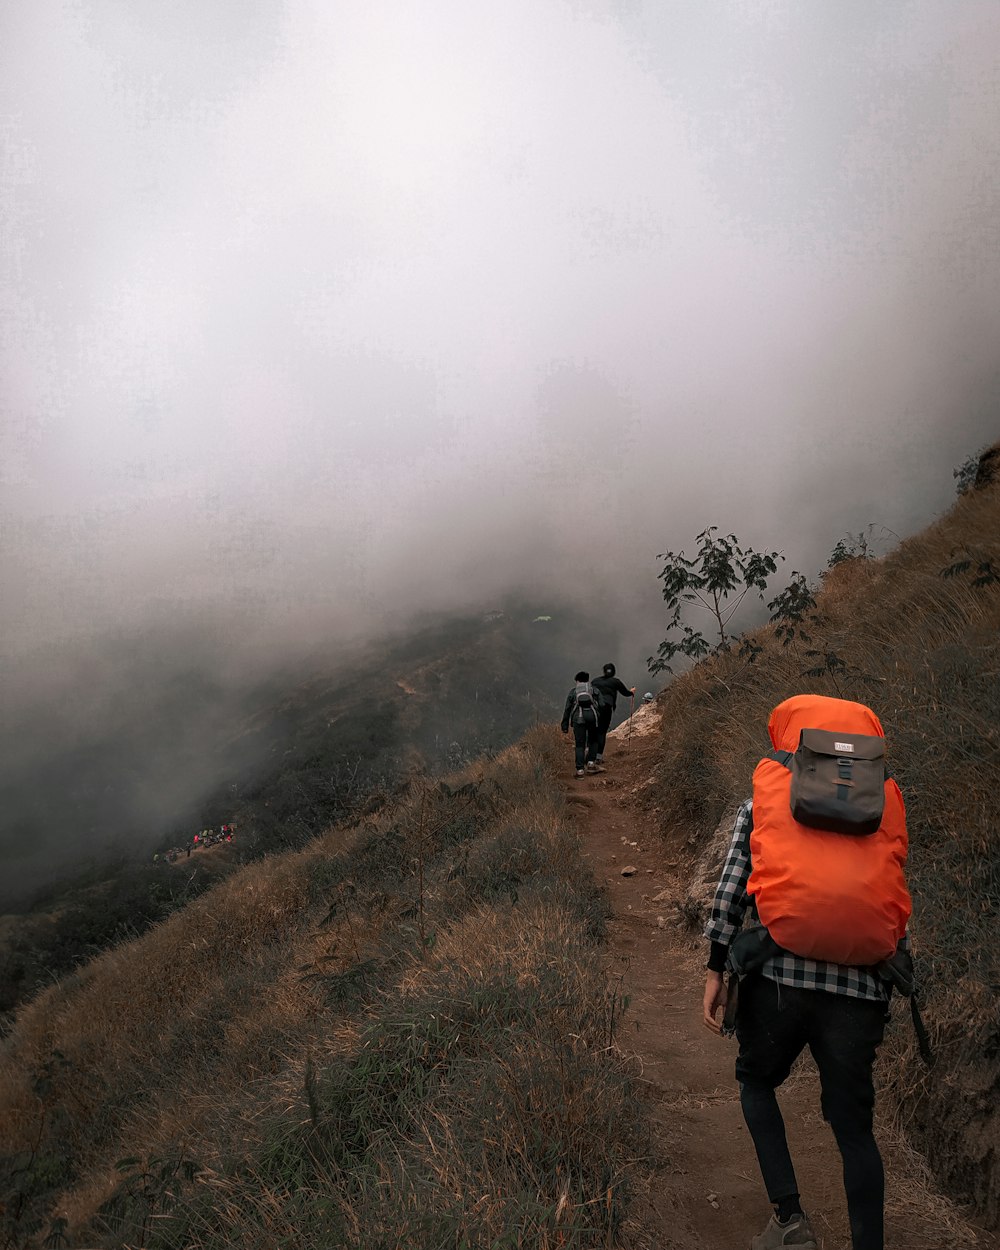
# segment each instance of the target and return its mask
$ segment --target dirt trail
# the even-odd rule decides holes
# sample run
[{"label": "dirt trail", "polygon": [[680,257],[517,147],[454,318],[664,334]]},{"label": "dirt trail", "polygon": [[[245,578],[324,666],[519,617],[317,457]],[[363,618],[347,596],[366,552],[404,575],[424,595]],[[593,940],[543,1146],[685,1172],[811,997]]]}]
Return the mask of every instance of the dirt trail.
[{"label": "dirt trail", "polygon": [[[628,1233],[632,1245],[653,1250],[744,1250],[770,1214],[749,1136],[742,1119],[734,1079],[735,1041],[716,1038],[701,1023],[705,948],[677,928],[670,900],[685,896],[679,872],[659,838],[642,836],[645,819],[630,794],[654,761],[658,734],[624,740],[609,736],[605,773],[577,780],[566,767],[566,794],[597,881],[607,884],[614,913],[610,927],[609,973],[632,999],[618,1036],[620,1047],[633,1057],[648,1091],[654,1130],[654,1159],[648,1189],[634,1205]],[[920,1157],[884,1132],[879,1134],[887,1171],[886,1250],[1000,1250],[1000,1240],[970,1225],[955,1206],[935,1191]],[[804,1060],[782,1090],[781,1101],[801,1193],[826,1250],[849,1250],[849,1240],[839,1158],[831,1133],[819,1114],[818,1080],[811,1059]],[[909,1027],[898,1007],[893,1027]]]}]

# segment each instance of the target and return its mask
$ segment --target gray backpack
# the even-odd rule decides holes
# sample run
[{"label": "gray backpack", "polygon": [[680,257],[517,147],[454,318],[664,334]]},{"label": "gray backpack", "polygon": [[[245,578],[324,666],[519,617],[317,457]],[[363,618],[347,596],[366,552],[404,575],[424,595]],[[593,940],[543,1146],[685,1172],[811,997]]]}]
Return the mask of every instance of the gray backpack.
[{"label": "gray backpack", "polygon": [[578,711],[583,721],[596,723],[598,719],[599,700],[590,682],[577,682],[575,689],[575,697],[572,720],[576,721]]},{"label": "gray backpack", "polygon": [[885,798],[885,782],[889,776],[884,760],[885,742],[882,737],[803,728],[796,752],[771,751],[770,756],[789,769],[792,774],[790,796],[792,816],[798,822],[811,828],[861,837],[875,833],[881,825]]}]

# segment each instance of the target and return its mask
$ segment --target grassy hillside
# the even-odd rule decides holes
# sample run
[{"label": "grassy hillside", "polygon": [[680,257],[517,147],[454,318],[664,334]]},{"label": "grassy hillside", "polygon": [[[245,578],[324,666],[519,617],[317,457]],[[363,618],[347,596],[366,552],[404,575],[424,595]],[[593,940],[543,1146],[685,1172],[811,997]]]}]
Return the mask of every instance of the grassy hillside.
[{"label": "grassy hillside", "polygon": [[[257,848],[293,847],[239,866],[147,931],[100,954],[23,1006],[0,1054],[0,1206],[7,1246],[258,1248],[499,1246],[582,1247],[613,1244],[647,1141],[633,1086],[614,1041],[622,1001],[609,989],[598,952],[607,906],[584,865],[545,762],[554,734],[535,731],[499,754],[483,739],[533,703],[532,664],[560,663],[559,653],[527,663],[521,628],[454,646],[446,660],[415,648],[377,678],[396,691],[402,781],[380,791],[380,802],[343,805],[341,824],[305,800],[342,759],[330,753],[342,708],[340,688],[323,681],[300,688],[246,731],[269,733],[275,768],[241,795]],[[1000,761],[1000,485],[965,494],[946,517],[883,560],[847,559],[828,572],[802,636],[785,643],[770,625],[755,633],[756,658],[732,651],[702,663],[663,692],[663,742],[640,799],[664,841],[664,858],[689,863],[691,890],[681,909],[696,932],[729,832],[729,820],[767,743],[769,709],[792,693],[813,690],[864,700],[877,710],[888,732],[891,764],[908,802],[915,943],[938,1064],[931,1074],[921,1068],[908,1027],[893,1027],[881,1056],[883,1099],[950,1188],[995,1227],[1000,1219],[1000,958],[992,939],[1000,918],[1000,865],[995,817]],[[490,751],[441,782],[419,769],[419,755],[444,734],[461,749]]]},{"label": "grassy hillside", "polygon": [[342,799],[343,771],[395,775],[400,759],[448,767],[510,744],[564,687],[566,638],[591,624],[564,610],[547,623],[532,622],[537,610],[513,603],[505,613],[401,621],[397,632],[346,648],[333,645],[291,665],[281,658],[229,664],[225,636],[167,627],[80,643],[77,653],[35,657],[29,669],[47,674],[22,677],[0,709],[0,852],[14,871],[0,883],[0,907],[21,906],[29,890],[50,890],[56,873],[89,869],[101,859],[147,851],[190,830],[231,818],[234,804],[276,784],[281,775],[302,774],[319,759],[327,771],[326,784],[295,811],[307,820],[310,806]]},{"label": "grassy hillside", "polygon": [[[235,695],[213,689],[212,710],[197,750],[214,761],[215,781],[188,814],[188,825],[178,820],[157,840],[149,828],[133,830],[112,853],[93,843],[90,826],[104,811],[88,807],[87,793],[100,792],[102,805],[127,788],[125,779],[173,772],[175,791],[182,792],[185,774],[175,754],[181,726],[198,739],[199,704],[187,683],[171,679],[160,698],[148,691],[139,733],[126,715],[87,745],[87,792],[77,790],[79,753],[51,755],[42,772],[30,770],[7,782],[4,825],[20,846],[35,847],[44,860],[51,884],[0,924],[0,1029],[11,1011],[43,986],[114,944],[135,937],[212,886],[220,874],[263,855],[300,847],[330,826],[385,802],[404,778],[419,770],[441,775],[507,746],[538,720],[557,716],[568,679],[564,657],[580,619],[567,611],[538,623],[530,606],[511,604],[507,613],[438,620],[339,657],[318,655],[305,670]],[[181,860],[175,869],[151,862],[154,850],[187,843],[193,831],[233,820],[240,826],[234,845]],[[53,841],[93,845],[93,862],[87,871],[54,882]],[[161,785],[151,784],[148,817],[152,827],[162,815],[153,796]],[[166,698],[171,712],[163,723],[156,720]],[[32,810],[45,807],[45,820],[33,823]],[[20,878],[16,863],[7,885]]]},{"label": "grassy hillside", "polygon": [[103,955],[23,1009],[0,1058],[3,1205],[6,1246],[291,1247],[589,1246],[609,1242],[619,1221],[640,1118],[613,1039],[620,1002],[608,992],[597,948],[607,911],[564,827],[562,806],[529,741],[444,783],[417,782],[376,817],[313,841],[307,848],[246,867],[141,938]]},{"label": "grassy hillside", "polygon": [[948,514],[882,560],[845,560],[827,573],[806,630],[812,638],[783,645],[770,625],[751,636],[762,650],[753,663],[732,652],[703,662],[664,691],[662,755],[644,799],[671,853],[690,862],[692,885],[686,909],[693,930],[699,928],[730,831],[734,806],[747,796],[754,764],[769,747],[766,726],[771,707],[792,694],[813,691],[859,700],[875,708],[887,731],[890,764],[906,799],[911,843],[909,877],[915,906],[911,929],[938,1063],[931,1073],[922,1068],[908,1027],[893,1029],[880,1061],[886,1101],[952,1193],[970,1200],[993,1227],[1000,1221],[1000,952],[1000,829],[997,816],[1000,787],[1000,484],[993,482],[961,496]]}]

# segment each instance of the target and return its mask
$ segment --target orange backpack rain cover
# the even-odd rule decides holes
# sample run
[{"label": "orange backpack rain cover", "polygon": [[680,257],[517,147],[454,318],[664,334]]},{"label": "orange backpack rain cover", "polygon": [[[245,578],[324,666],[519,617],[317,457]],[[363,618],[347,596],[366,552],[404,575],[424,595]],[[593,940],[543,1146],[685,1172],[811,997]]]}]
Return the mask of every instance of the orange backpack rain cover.
[{"label": "orange backpack rain cover", "polygon": [[[752,869],[747,890],[755,899],[758,916],[780,946],[802,956],[849,965],[872,965],[893,954],[911,913],[911,900],[903,877],[908,843],[903,798],[895,780],[886,779],[883,821],[876,832],[863,837],[823,831],[800,824],[792,816],[790,802],[791,772],[778,761],[766,758],[759,763],[753,776],[753,827],[750,839]],[[776,706],[769,720],[770,738],[776,750],[795,752],[802,728],[885,737],[876,714],[860,703],[816,695],[798,695]]]}]

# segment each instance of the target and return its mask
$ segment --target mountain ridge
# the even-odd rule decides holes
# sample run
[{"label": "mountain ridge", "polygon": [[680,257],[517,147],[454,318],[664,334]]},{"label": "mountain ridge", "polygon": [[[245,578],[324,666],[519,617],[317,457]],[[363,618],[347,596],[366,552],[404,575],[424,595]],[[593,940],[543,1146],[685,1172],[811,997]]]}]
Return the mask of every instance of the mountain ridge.
[{"label": "mountain ridge", "polygon": [[[138,938],[107,951],[20,1010],[0,1057],[5,1210],[22,1212],[25,1247],[54,1236],[90,1247],[264,1244],[276,1221],[291,1244],[442,1246],[449,1237],[531,1237],[517,1244],[611,1244],[625,1226],[645,1124],[634,1072],[616,1039],[625,990],[592,971],[607,920],[607,899],[580,858],[558,774],[570,772],[570,750],[548,723],[493,757],[478,758],[444,779],[410,771],[379,806],[295,848],[246,865]],[[766,713],[785,696],[806,689],[861,698],[879,711],[909,810],[914,943],[926,988],[926,1016],[939,1057],[933,1078],[923,1075],[908,1031],[890,1034],[880,1064],[883,1108],[924,1151],[941,1183],[996,1229],[1000,1188],[997,954],[988,940],[1000,916],[1000,868],[992,801],[1000,771],[1000,578],[1000,487],[994,481],[962,496],[945,516],[882,559],[847,559],[824,576],[802,634],[783,640],[772,623],[750,633],[756,647],[714,655],[672,682],[656,699],[661,731],[642,740],[650,769],[627,799],[658,856],[677,878],[676,923],[695,946],[732,803],[743,797],[766,740]],[[397,680],[431,697],[441,672],[414,664],[385,674],[403,704],[418,706]],[[600,1107],[601,1142],[587,1132],[586,1107]],[[514,1094],[531,1089],[530,1118]],[[476,714],[475,686],[461,714]]]}]

